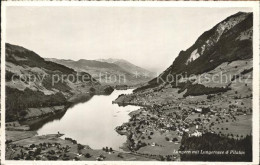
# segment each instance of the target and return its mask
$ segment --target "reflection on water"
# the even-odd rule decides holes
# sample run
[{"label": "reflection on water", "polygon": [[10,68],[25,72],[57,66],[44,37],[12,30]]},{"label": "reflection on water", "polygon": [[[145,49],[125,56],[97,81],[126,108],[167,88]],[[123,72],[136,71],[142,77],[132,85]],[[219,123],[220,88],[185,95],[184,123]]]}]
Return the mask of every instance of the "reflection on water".
[{"label": "reflection on water", "polygon": [[30,130],[35,131],[33,130],[37,130],[41,128],[47,123],[57,120],[59,120],[65,115],[66,111],[62,111],[62,112],[57,113],[51,116],[48,115],[48,116],[43,117],[29,121],[22,122],[21,124],[28,125],[30,126]]},{"label": "reflection on water", "polygon": [[94,149],[100,149],[107,146],[120,151],[120,148],[126,140],[126,136],[122,136],[118,134],[115,130],[116,127],[129,120],[130,116],[128,115],[130,111],[136,110],[140,107],[136,106],[130,106],[120,107],[116,104],[111,103],[121,94],[127,94],[132,92],[132,88],[127,90],[115,90],[111,95],[105,96],[94,96],[88,102],[78,104],[68,109],[64,116],[60,120],[56,120],[47,123],[37,130],[39,135],[57,133],[58,131],[65,134],[65,137],[69,137],[74,139],[78,141],[79,143],[88,145]]}]

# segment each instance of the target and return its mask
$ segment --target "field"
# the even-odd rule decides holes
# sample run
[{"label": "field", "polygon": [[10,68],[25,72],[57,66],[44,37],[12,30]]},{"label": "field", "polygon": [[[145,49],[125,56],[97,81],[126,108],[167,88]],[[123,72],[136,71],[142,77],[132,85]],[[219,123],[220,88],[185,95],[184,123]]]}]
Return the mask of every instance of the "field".
[{"label": "field", "polygon": [[91,161],[102,160],[113,160],[118,161],[123,160],[140,161],[142,160],[147,161],[154,160],[152,159],[137,155],[139,154],[124,153],[116,151],[94,150],[88,146],[75,143],[73,140],[65,140],[61,138],[59,134],[54,134],[38,136],[34,136],[37,134],[34,132],[30,132],[22,131],[24,132],[14,131],[6,131],[8,141],[12,140],[14,141],[7,144],[7,148],[11,147],[13,149],[8,149],[6,152],[6,159],[8,160],[12,159],[17,160],[21,159],[32,160],[87,160]]},{"label": "field", "polygon": [[[218,133],[220,132],[226,135],[229,135],[230,138],[234,137],[236,139],[244,138],[245,136],[253,134],[252,133],[252,115],[240,115],[242,116],[238,116],[236,121],[234,122],[231,121],[219,124],[217,124],[212,127],[214,131],[215,131]],[[218,130],[217,128],[223,128],[223,130],[221,129]],[[233,136],[230,135],[233,134]]]}]

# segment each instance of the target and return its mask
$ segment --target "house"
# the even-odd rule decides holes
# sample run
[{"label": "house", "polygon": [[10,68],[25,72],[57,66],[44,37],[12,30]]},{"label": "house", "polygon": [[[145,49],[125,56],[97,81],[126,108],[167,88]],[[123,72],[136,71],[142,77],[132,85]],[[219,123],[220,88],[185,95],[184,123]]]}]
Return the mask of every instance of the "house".
[{"label": "house", "polygon": [[195,108],[194,110],[197,112],[201,113],[202,112],[202,108]]},{"label": "house", "polygon": [[196,131],[189,136],[196,136],[197,137],[202,136],[202,133],[198,131]]},{"label": "house", "polygon": [[187,132],[190,130],[188,129],[183,130],[186,132]]}]

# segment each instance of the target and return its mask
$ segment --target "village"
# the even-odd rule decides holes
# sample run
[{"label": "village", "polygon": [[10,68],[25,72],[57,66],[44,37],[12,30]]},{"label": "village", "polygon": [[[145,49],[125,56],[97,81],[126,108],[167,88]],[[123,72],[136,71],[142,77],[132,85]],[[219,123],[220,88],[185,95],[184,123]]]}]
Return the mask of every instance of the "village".
[{"label": "village", "polygon": [[[209,133],[215,134],[223,137],[227,137],[231,139],[242,139],[252,134],[251,125],[252,114],[251,101],[251,97],[240,99],[226,99],[224,94],[218,95],[220,94],[196,96],[191,96],[184,98],[173,89],[169,89],[166,91],[153,90],[146,92],[141,92],[134,95],[130,94],[119,97],[114,103],[118,103],[120,105],[138,105],[144,107],[136,111],[130,113],[131,118],[129,122],[125,123],[117,128],[117,132],[128,137],[128,147],[131,151],[153,157],[161,157],[162,160],[179,160],[179,155],[173,152],[173,150],[179,150],[181,145],[182,137],[184,133],[191,137],[193,136],[198,137],[204,134]],[[234,93],[226,93],[236,98],[236,92]]]},{"label": "village", "polygon": [[[107,160],[152,160],[150,159],[165,161],[180,161],[181,158],[179,152],[174,152],[180,150],[184,134],[190,137],[200,137],[207,133],[209,133],[232,139],[242,139],[252,134],[251,125],[252,114],[251,101],[251,96],[245,96],[242,98],[235,92],[197,96],[189,96],[184,98],[182,93],[178,93],[175,88],[170,88],[161,90],[157,88],[150,91],[142,92],[135,94],[120,95],[113,103],[121,105],[137,105],[143,107],[135,111],[130,112],[130,120],[122,125],[115,128],[119,134],[127,136],[127,140],[124,148],[125,151],[130,151],[130,153],[124,153],[114,150],[110,147],[106,146],[99,150],[92,149],[88,146],[77,143],[77,141],[67,137],[62,134],[56,134],[37,136],[37,133],[29,130],[28,126],[14,122],[6,123],[6,132],[7,136],[6,147],[6,156],[8,159],[23,160],[94,160],[98,161]],[[234,99],[227,99],[227,94]]]}]

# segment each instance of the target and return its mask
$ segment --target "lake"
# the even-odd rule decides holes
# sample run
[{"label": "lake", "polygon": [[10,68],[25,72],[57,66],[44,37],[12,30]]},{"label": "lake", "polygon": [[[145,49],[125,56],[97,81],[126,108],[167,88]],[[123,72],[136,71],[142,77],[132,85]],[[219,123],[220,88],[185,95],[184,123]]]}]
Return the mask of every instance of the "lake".
[{"label": "lake", "polygon": [[61,119],[52,121],[45,124],[36,131],[40,135],[57,133],[58,131],[66,135],[62,138],[67,137],[77,140],[77,142],[82,144],[89,145],[93,149],[101,149],[104,147],[111,147],[116,150],[121,150],[120,148],[126,141],[126,136],[122,136],[118,134],[115,130],[116,127],[121,125],[126,122],[130,119],[129,113],[140,108],[137,106],[133,106],[129,105],[124,107],[120,107],[116,104],[111,103],[121,94],[127,94],[132,93],[133,89],[129,89],[127,90],[115,90],[109,95],[96,95],[86,102],[78,104],[68,109],[64,116]]}]

